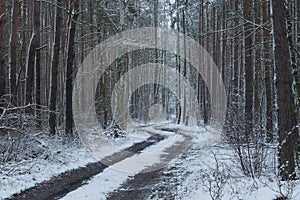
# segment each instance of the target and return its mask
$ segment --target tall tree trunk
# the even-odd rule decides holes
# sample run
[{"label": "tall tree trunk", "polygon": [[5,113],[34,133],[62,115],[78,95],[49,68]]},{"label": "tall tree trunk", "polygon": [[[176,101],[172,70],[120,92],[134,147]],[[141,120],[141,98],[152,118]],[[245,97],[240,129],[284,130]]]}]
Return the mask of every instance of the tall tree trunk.
[{"label": "tall tree trunk", "polygon": [[11,100],[12,104],[16,104],[17,94],[17,81],[16,77],[17,71],[17,64],[18,40],[19,42],[18,34],[20,10],[20,4],[19,0],[14,0],[13,9],[12,19],[11,34],[11,38],[10,43],[11,41],[10,52],[10,84]]},{"label": "tall tree trunk", "polygon": [[[206,83],[203,78],[202,83],[202,97],[203,113],[203,117],[204,125],[208,125],[208,109],[207,98],[208,88],[206,87]],[[208,31],[206,30],[207,28],[206,26],[205,28],[205,23],[207,23],[207,19],[208,20],[206,16],[207,16],[206,14],[207,10],[207,6],[204,6],[204,1],[201,1],[202,7],[201,6],[202,20],[202,34],[203,32],[202,41],[202,48],[203,48],[207,49],[208,47],[207,43],[205,39],[206,38],[208,37],[207,34]],[[205,63],[205,71],[207,67]],[[204,33],[204,30],[207,31]],[[205,36],[203,35],[205,34]]]},{"label": "tall tree trunk", "polygon": [[[183,62],[183,73],[182,71],[183,77],[185,77],[186,79],[187,73],[187,60],[186,62],[187,56],[186,38],[185,34],[186,35],[187,34],[186,31],[186,24],[185,9],[182,9],[182,33],[184,34],[183,45],[183,55],[184,53]],[[183,100],[182,117],[182,123],[186,125],[188,124],[186,117],[187,119],[187,103],[186,88],[183,88]],[[186,0],[182,2],[187,6],[187,0]]]},{"label": "tall tree trunk", "polygon": [[[272,83],[273,71],[271,66],[271,62],[269,61],[270,57],[269,48],[269,42],[270,40],[269,35],[269,31],[267,31],[264,27],[263,29],[263,37],[264,45],[263,50],[264,48],[264,52],[265,80],[266,100],[266,123],[267,139],[269,142],[273,141],[273,100],[272,89],[273,91]],[[262,24],[266,24],[269,18],[269,2],[262,2]]]},{"label": "tall tree trunk", "polygon": [[[177,120],[177,124],[179,124],[181,123],[182,109],[180,103],[181,96],[180,75],[181,71],[180,54],[180,40],[179,36],[180,24],[180,16],[179,11],[176,13],[177,21],[177,32],[178,30],[177,37],[177,55],[175,55],[176,57],[176,65],[178,72],[178,96],[177,98],[178,100],[176,108]],[[176,6],[178,10],[179,10],[180,2],[180,0],[176,0]]]},{"label": "tall tree trunk", "polygon": [[245,135],[247,139],[252,134],[253,128],[253,110],[252,112],[253,106],[253,73],[252,44],[252,35],[250,34],[252,31],[251,27],[252,27],[248,21],[252,21],[252,14],[251,10],[252,6],[252,1],[248,0],[243,0],[244,15],[245,23],[244,27],[245,31],[245,91]]},{"label": "tall tree trunk", "polygon": [[[157,47],[158,35],[158,29],[157,31],[158,25],[158,0],[154,0],[154,17],[155,37],[155,47]],[[154,84],[153,94],[154,100],[154,102],[152,103],[157,104],[158,102],[158,94],[159,86],[158,84]],[[159,52],[157,48],[155,48],[155,63],[158,63],[159,61],[158,56],[159,58]],[[156,82],[159,78],[158,70],[158,66],[156,64],[155,67],[155,74],[154,76]]]},{"label": "tall tree trunk", "polygon": [[[203,79],[200,73],[199,72],[197,79],[197,98],[199,106],[199,113],[197,117],[197,125],[200,125],[201,121],[201,111],[203,103],[202,102],[202,95],[201,97],[202,89],[202,85]],[[202,37],[203,27],[202,29],[203,21],[202,23],[203,15],[203,5],[202,1],[200,1],[199,6],[198,24],[198,41],[200,46],[204,45],[203,44],[202,41],[203,35]],[[199,55],[199,63],[201,60],[201,55]]]},{"label": "tall tree trunk", "polygon": [[40,32],[41,28],[40,19],[40,1],[36,0],[34,2],[34,31],[36,31],[35,41],[34,41],[36,44],[37,45],[35,49],[35,102],[37,106],[37,116],[36,116],[39,127],[41,124],[41,112],[39,111],[41,107],[40,108],[41,102],[41,64],[40,45],[41,41]]},{"label": "tall tree trunk", "polygon": [[[5,87],[6,89],[6,81],[5,81],[7,76],[6,75],[6,58],[8,53],[7,50],[7,38],[6,13],[6,1],[0,1],[0,32],[1,30],[0,39],[0,100],[5,93],[6,95]],[[1,114],[1,109],[0,112]]]},{"label": "tall tree trunk", "polygon": [[[239,113],[240,109],[239,102],[240,98],[239,97],[240,93],[239,76],[240,76],[239,71],[240,66],[239,59],[240,54],[239,49],[239,43],[240,39],[239,34],[239,18],[240,17],[236,16],[234,21],[235,25],[235,33],[234,44],[235,42],[234,51],[234,69],[232,81],[232,87],[233,85],[232,94],[232,113],[233,115],[237,115]],[[237,14],[239,11],[239,5],[238,1],[235,1],[234,4],[234,9]],[[239,130],[238,126],[237,129],[235,130]]]},{"label": "tall tree trunk", "polygon": [[[256,134],[252,138],[256,140],[257,137],[261,136],[262,123],[262,119],[261,104],[262,106],[261,97],[261,86],[261,82],[262,64],[262,59],[263,61],[262,54],[263,56],[261,49],[262,43],[261,38],[261,29],[259,29],[253,33],[253,39],[253,62],[254,73],[253,90],[253,127],[255,131]],[[254,6],[253,8],[254,12],[253,16],[255,25],[256,24],[261,24],[261,8],[259,0],[258,2],[254,2]]]},{"label": "tall tree trunk", "polygon": [[293,178],[295,175],[295,160],[294,143],[295,135],[297,135],[296,120],[294,110],[294,105],[292,93],[292,70],[290,60],[290,55],[287,37],[286,22],[286,9],[284,4],[284,0],[272,0],[273,12],[274,39],[275,43],[275,59],[277,78],[278,102],[278,130],[279,138],[278,136],[279,148],[279,173],[283,180],[287,180]]},{"label": "tall tree trunk", "polygon": [[[34,77],[35,71],[38,72],[38,68],[40,68],[40,54],[38,49],[40,46],[40,8],[39,1],[35,0],[31,2],[33,5],[33,30],[29,45],[28,58],[26,66],[26,93],[25,104],[36,103],[36,96],[34,95],[35,85],[35,81]],[[36,76],[38,79],[38,75],[36,72]]]},{"label": "tall tree trunk", "polygon": [[53,51],[52,60],[51,84],[50,99],[50,106],[49,127],[49,134],[51,135],[55,135],[56,123],[56,108],[57,88],[57,76],[58,72],[59,56],[60,43],[61,29],[61,18],[62,20],[61,12],[61,8],[59,7],[61,4],[62,0],[57,0],[57,2],[58,6],[56,7],[55,26],[54,34],[55,34]]},{"label": "tall tree trunk", "polygon": [[[296,106],[295,110],[297,110],[296,115],[297,125],[300,121],[299,117],[300,111],[299,113],[300,101],[299,94],[300,96],[300,90],[299,67],[297,61],[298,57],[297,54],[300,55],[295,46],[297,46],[296,35],[295,30],[297,22],[297,20],[296,16],[292,16],[295,11],[295,2],[287,2],[288,5],[285,7],[289,8],[286,12],[287,31],[288,37],[287,35],[290,53],[290,60],[292,68],[293,76],[293,86],[292,88],[295,105]],[[298,148],[298,142],[299,141],[295,142],[295,149],[296,157],[297,161],[299,159]]]},{"label": "tall tree trunk", "polygon": [[75,0],[71,2],[74,4],[73,7],[72,12],[70,12],[70,27],[68,36],[68,45],[67,62],[66,83],[66,106],[65,115],[66,119],[65,126],[65,131],[67,135],[72,136],[73,134],[72,127],[73,129],[73,121],[72,104],[72,100],[73,80],[74,75],[73,72],[73,66],[74,50],[74,46],[76,27],[76,22],[78,15],[78,0]]}]

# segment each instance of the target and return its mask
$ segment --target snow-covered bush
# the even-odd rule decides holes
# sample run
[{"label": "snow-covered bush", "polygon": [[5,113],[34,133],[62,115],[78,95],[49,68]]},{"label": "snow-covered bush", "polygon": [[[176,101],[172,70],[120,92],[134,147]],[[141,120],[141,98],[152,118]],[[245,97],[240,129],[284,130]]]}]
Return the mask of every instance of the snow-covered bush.
[{"label": "snow-covered bush", "polygon": [[[270,159],[267,159],[273,151],[275,147],[272,143],[268,141],[268,137],[266,131],[261,128],[256,128],[250,135],[245,131],[247,122],[242,121],[239,119],[243,119],[243,112],[239,112],[231,110],[225,124],[224,133],[224,138],[231,147],[233,148],[236,153],[241,169],[245,175],[254,178],[259,178],[268,167],[270,164]],[[271,158],[271,162],[273,161]]]},{"label": "snow-covered bush", "polygon": [[35,132],[37,126],[37,122],[35,116],[29,112],[26,112],[27,109],[33,109],[30,105],[22,107],[1,107],[2,112],[0,115],[0,163],[5,163],[10,161],[14,161],[19,162],[25,159],[29,159],[37,156],[38,152],[35,152],[35,148],[33,148],[34,140],[32,137],[31,133]]},{"label": "snow-covered bush", "polygon": [[223,193],[224,189],[230,178],[230,170],[228,166],[224,164],[219,162],[215,155],[214,154],[215,162],[215,166],[207,165],[205,166],[208,167],[200,171],[201,175],[201,180],[203,188],[208,191],[209,194],[212,200],[221,200],[223,196]]}]

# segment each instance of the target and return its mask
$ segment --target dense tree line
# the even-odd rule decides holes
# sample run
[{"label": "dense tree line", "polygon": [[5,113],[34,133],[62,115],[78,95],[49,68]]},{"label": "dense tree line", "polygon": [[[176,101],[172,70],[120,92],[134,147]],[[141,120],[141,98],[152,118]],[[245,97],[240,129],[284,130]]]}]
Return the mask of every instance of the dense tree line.
[{"label": "dense tree line", "polygon": [[[217,0],[213,1],[199,0],[179,0],[169,1],[147,0],[143,1],[131,0],[118,0],[114,1],[102,0],[59,0],[53,1],[35,0],[29,1],[9,0],[0,2],[0,64],[1,132],[6,133],[14,129],[18,120],[7,125],[7,113],[14,113],[33,118],[35,128],[47,129],[51,135],[56,135],[58,127],[64,127],[66,134],[72,136],[74,127],[72,112],[72,84],[78,68],[88,53],[98,44],[113,35],[129,29],[152,26],[177,30],[197,40],[209,53],[218,67],[225,85],[228,99],[228,107],[224,132],[224,136],[236,151],[243,171],[246,175],[254,177],[262,174],[262,162],[268,144],[276,144],[278,151],[279,173],[283,179],[295,178],[295,169],[299,162],[299,105],[300,79],[299,75],[300,49],[299,23],[300,15],[300,0],[287,1],[281,0]],[[142,49],[124,54],[114,62],[99,81],[96,98],[97,116],[103,127],[108,128],[115,126],[114,114],[109,105],[114,85],[124,73],[138,65],[150,62],[165,64],[172,66],[196,88],[199,107],[196,123],[209,125],[211,107],[209,90],[201,74],[194,74],[189,62],[171,53],[154,49]],[[148,113],[152,105],[159,103],[165,108],[168,117],[175,116],[177,123],[188,125],[192,123],[187,110],[191,109],[186,90],[180,91],[177,98],[172,92],[160,85],[150,84],[142,87],[133,93],[131,100],[130,111],[133,118],[145,122],[149,121]],[[156,73],[155,77],[164,79],[165,82],[170,78]],[[188,46],[178,46],[178,51],[187,51]],[[178,102],[180,98],[184,98],[184,106],[180,107]],[[211,73],[208,67],[207,74]]]}]

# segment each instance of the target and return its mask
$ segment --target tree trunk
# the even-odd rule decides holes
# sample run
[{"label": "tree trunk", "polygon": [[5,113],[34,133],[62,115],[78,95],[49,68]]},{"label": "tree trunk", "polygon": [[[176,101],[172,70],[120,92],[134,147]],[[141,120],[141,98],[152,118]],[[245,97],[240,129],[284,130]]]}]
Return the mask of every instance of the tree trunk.
[{"label": "tree trunk", "polygon": [[62,20],[61,12],[61,8],[58,6],[61,5],[61,0],[57,0],[58,7],[57,5],[56,9],[55,26],[54,34],[55,34],[53,51],[52,60],[51,84],[50,99],[50,108],[49,125],[50,131],[49,129],[49,134],[51,135],[55,135],[56,123],[56,108],[57,88],[57,76],[58,72],[59,56],[60,41],[61,29],[61,18]]},{"label": "tree trunk", "polygon": [[37,114],[36,119],[37,117],[38,126],[41,126],[41,118],[42,118],[40,110],[41,100],[41,82],[40,84],[41,78],[41,65],[40,46],[41,41],[40,32],[41,27],[40,20],[40,1],[36,0],[34,2],[34,31],[36,31],[35,42],[37,46],[35,48],[35,99],[37,107]]},{"label": "tree trunk", "polygon": [[[180,105],[181,94],[180,83],[181,85],[180,80],[181,67],[180,58],[180,42],[179,33],[180,27],[179,22],[180,15],[178,11],[176,15],[177,19],[177,32],[178,30],[177,37],[177,55],[175,55],[176,57],[176,65],[178,72],[178,96],[177,98],[178,100],[176,108],[177,120],[177,124],[179,124],[181,123],[181,119],[182,113],[181,114],[182,109]],[[176,0],[176,6],[178,10],[180,5],[180,0]]]},{"label": "tree trunk", "polygon": [[[186,38],[186,24],[185,13],[185,9],[182,9],[182,33],[184,34],[183,45],[183,55],[184,53],[183,62],[183,69],[182,74],[185,79],[187,75],[187,60],[186,62],[187,56]],[[182,123],[186,125],[188,124],[186,117],[187,119],[187,99],[186,88],[183,88],[183,100],[182,117]],[[187,7],[187,0],[183,1],[183,5],[184,3]]]},{"label": "tree trunk", "polygon": [[[6,95],[5,87],[6,89],[6,81],[5,81],[7,76],[6,75],[6,58],[8,53],[7,50],[7,38],[6,13],[6,1],[0,1],[0,32],[1,30],[0,39],[0,100],[5,93]],[[1,114],[1,109],[0,112]]]},{"label": "tree trunk", "polygon": [[20,4],[19,0],[14,0],[13,8],[12,21],[11,34],[11,38],[10,57],[11,55],[10,62],[10,86],[11,98],[11,102],[14,106],[16,104],[17,90],[17,81],[16,77],[17,71],[17,64],[18,40],[19,42],[18,33],[19,24],[20,8]]},{"label": "tree trunk", "polygon": [[[40,68],[40,54],[38,49],[40,45],[40,8],[39,1],[37,0],[32,1],[33,7],[33,30],[31,38],[29,47],[27,64],[26,69],[26,93],[25,104],[36,103],[36,98],[34,94],[35,84],[34,77],[35,71],[38,72],[38,68]],[[40,74],[36,73],[36,74],[37,79]]]},{"label": "tree trunk", "polygon": [[[264,56],[265,60],[264,59],[265,73],[265,78],[266,98],[266,105],[267,103],[266,110],[266,117],[267,117],[266,121],[267,141],[269,142],[273,141],[273,97],[272,92],[273,88],[272,83],[273,71],[271,66],[271,62],[269,60],[271,56],[268,49],[269,49],[269,33],[270,32],[265,29],[263,29],[264,52]],[[263,2],[262,5],[262,24],[266,24],[269,18],[269,3],[267,2]]]},{"label": "tree trunk", "polygon": [[78,0],[75,0],[71,3],[73,3],[73,11],[69,14],[73,16],[70,16],[70,21],[71,19],[70,25],[68,43],[67,62],[66,83],[66,106],[65,115],[66,119],[65,126],[65,131],[67,135],[72,136],[73,134],[72,127],[73,129],[73,121],[72,104],[72,100],[73,80],[74,75],[73,72],[73,66],[74,50],[74,46],[76,27],[76,22],[78,15]]},{"label": "tree trunk", "polygon": [[[297,44],[296,37],[296,29],[295,25],[297,24],[297,20],[296,16],[292,16],[295,11],[295,2],[288,2],[287,8],[289,8],[286,12],[287,33],[288,34],[287,39],[288,37],[288,41],[290,53],[290,60],[292,68],[293,76],[293,86],[292,88],[295,105],[296,115],[297,124],[299,124],[299,117],[300,111],[299,113],[300,101],[300,97],[299,99],[300,91],[299,68],[298,63],[298,58],[297,54],[299,54],[299,53],[296,48]],[[299,159],[298,148],[298,142],[299,141],[295,142],[295,149],[296,157],[297,161]],[[299,128],[298,126],[298,130],[299,132]]]},{"label": "tree trunk", "polygon": [[[157,31],[158,25],[158,0],[154,0],[154,17],[155,37],[155,47],[157,47],[158,35],[158,29]],[[158,84],[154,84],[153,95],[154,99],[153,104],[157,104],[158,102],[158,94],[159,86]],[[158,67],[159,66],[155,65],[155,76],[154,74],[155,81],[158,81],[159,79]],[[158,56],[159,58],[159,52],[157,48],[155,48],[155,63],[158,63],[159,61]]]},{"label": "tree trunk", "polygon": [[272,4],[273,8],[273,22],[274,30],[275,52],[275,61],[277,77],[278,103],[278,130],[279,138],[278,136],[279,148],[279,174],[283,180],[287,180],[293,178],[295,175],[295,162],[294,141],[296,133],[296,123],[294,109],[294,105],[292,93],[292,70],[290,60],[290,56],[287,37],[286,22],[285,15],[286,17],[286,9],[284,4],[284,0],[273,0]]},{"label": "tree trunk", "polygon": [[247,139],[252,134],[253,128],[253,111],[252,113],[253,105],[253,73],[252,44],[252,35],[250,34],[252,30],[251,27],[252,27],[248,21],[252,21],[252,15],[251,11],[252,5],[252,1],[247,0],[243,0],[244,15],[245,23],[244,27],[245,31],[245,91],[245,135]]}]

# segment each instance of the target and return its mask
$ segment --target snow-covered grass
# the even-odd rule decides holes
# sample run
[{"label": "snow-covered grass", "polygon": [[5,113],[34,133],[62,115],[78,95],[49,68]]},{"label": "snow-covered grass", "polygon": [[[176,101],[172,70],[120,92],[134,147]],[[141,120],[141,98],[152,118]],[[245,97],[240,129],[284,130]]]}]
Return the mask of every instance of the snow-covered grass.
[{"label": "snow-covered grass", "polygon": [[176,199],[187,199],[191,200],[195,199],[228,199],[237,200],[241,199],[246,200],[251,200],[255,199],[260,200],[272,200],[283,196],[288,198],[286,199],[299,199],[300,187],[299,181],[282,182],[275,174],[265,174],[258,178],[250,178],[243,175],[236,162],[231,157],[235,155],[228,149],[226,150],[216,146],[206,157],[201,159],[202,162],[194,160],[192,167],[183,166],[183,168],[189,170],[188,176],[184,178],[181,186],[177,188],[176,195],[177,193]]},{"label": "snow-covered grass", "polygon": [[35,152],[34,156],[25,155],[22,150],[18,152],[20,156],[24,156],[24,159],[16,161],[12,160],[8,162],[0,164],[0,198],[6,198],[25,189],[33,186],[38,183],[48,180],[57,175],[63,172],[86,165],[88,163],[96,161],[86,149],[85,149],[77,137],[68,141],[62,137],[57,136],[53,137],[49,137],[46,133],[40,133],[36,134],[30,133],[26,133],[30,140],[26,144],[31,153]]},{"label": "snow-covered grass", "polygon": [[[84,166],[89,163],[97,161],[82,143],[78,136],[68,140],[67,136],[59,136],[49,137],[47,133],[26,133],[26,139],[14,142],[21,142],[17,145],[27,149],[22,149],[18,148],[14,150],[18,157],[19,158],[10,160],[12,161],[0,163],[0,199],[6,198],[14,194],[31,187],[41,182],[46,181],[59,174],[73,169]],[[117,151],[128,147],[149,137],[149,134],[147,134],[136,131],[129,136],[131,137],[123,137],[111,139],[112,142],[118,147]]]},{"label": "snow-covered grass", "polygon": [[251,200],[255,199],[260,200],[272,200],[284,196],[290,199],[300,199],[300,181],[290,181],[286,182],[280,181],[279,177],[275,175],[271,165],[269,170],[265,170],[264,174],[258,178],[251,178],[244,175],[240,167],[238,157],[232,148],[222,140],[219,140],[217,144],[210,148],[205,144],[207,140],[205,138],[209,137],[210,133],[213,129],[209,128],[197,129],[197,134],[193,131],[187,134],[194,135],[193,141],[187,152],[170,164],[164,172],[165,176],[161,177],[161,182],[156,185],[148,199],[165,199],[166,196],[172,196],[172,199],[191,200],[208,199],[214,199]]}]

